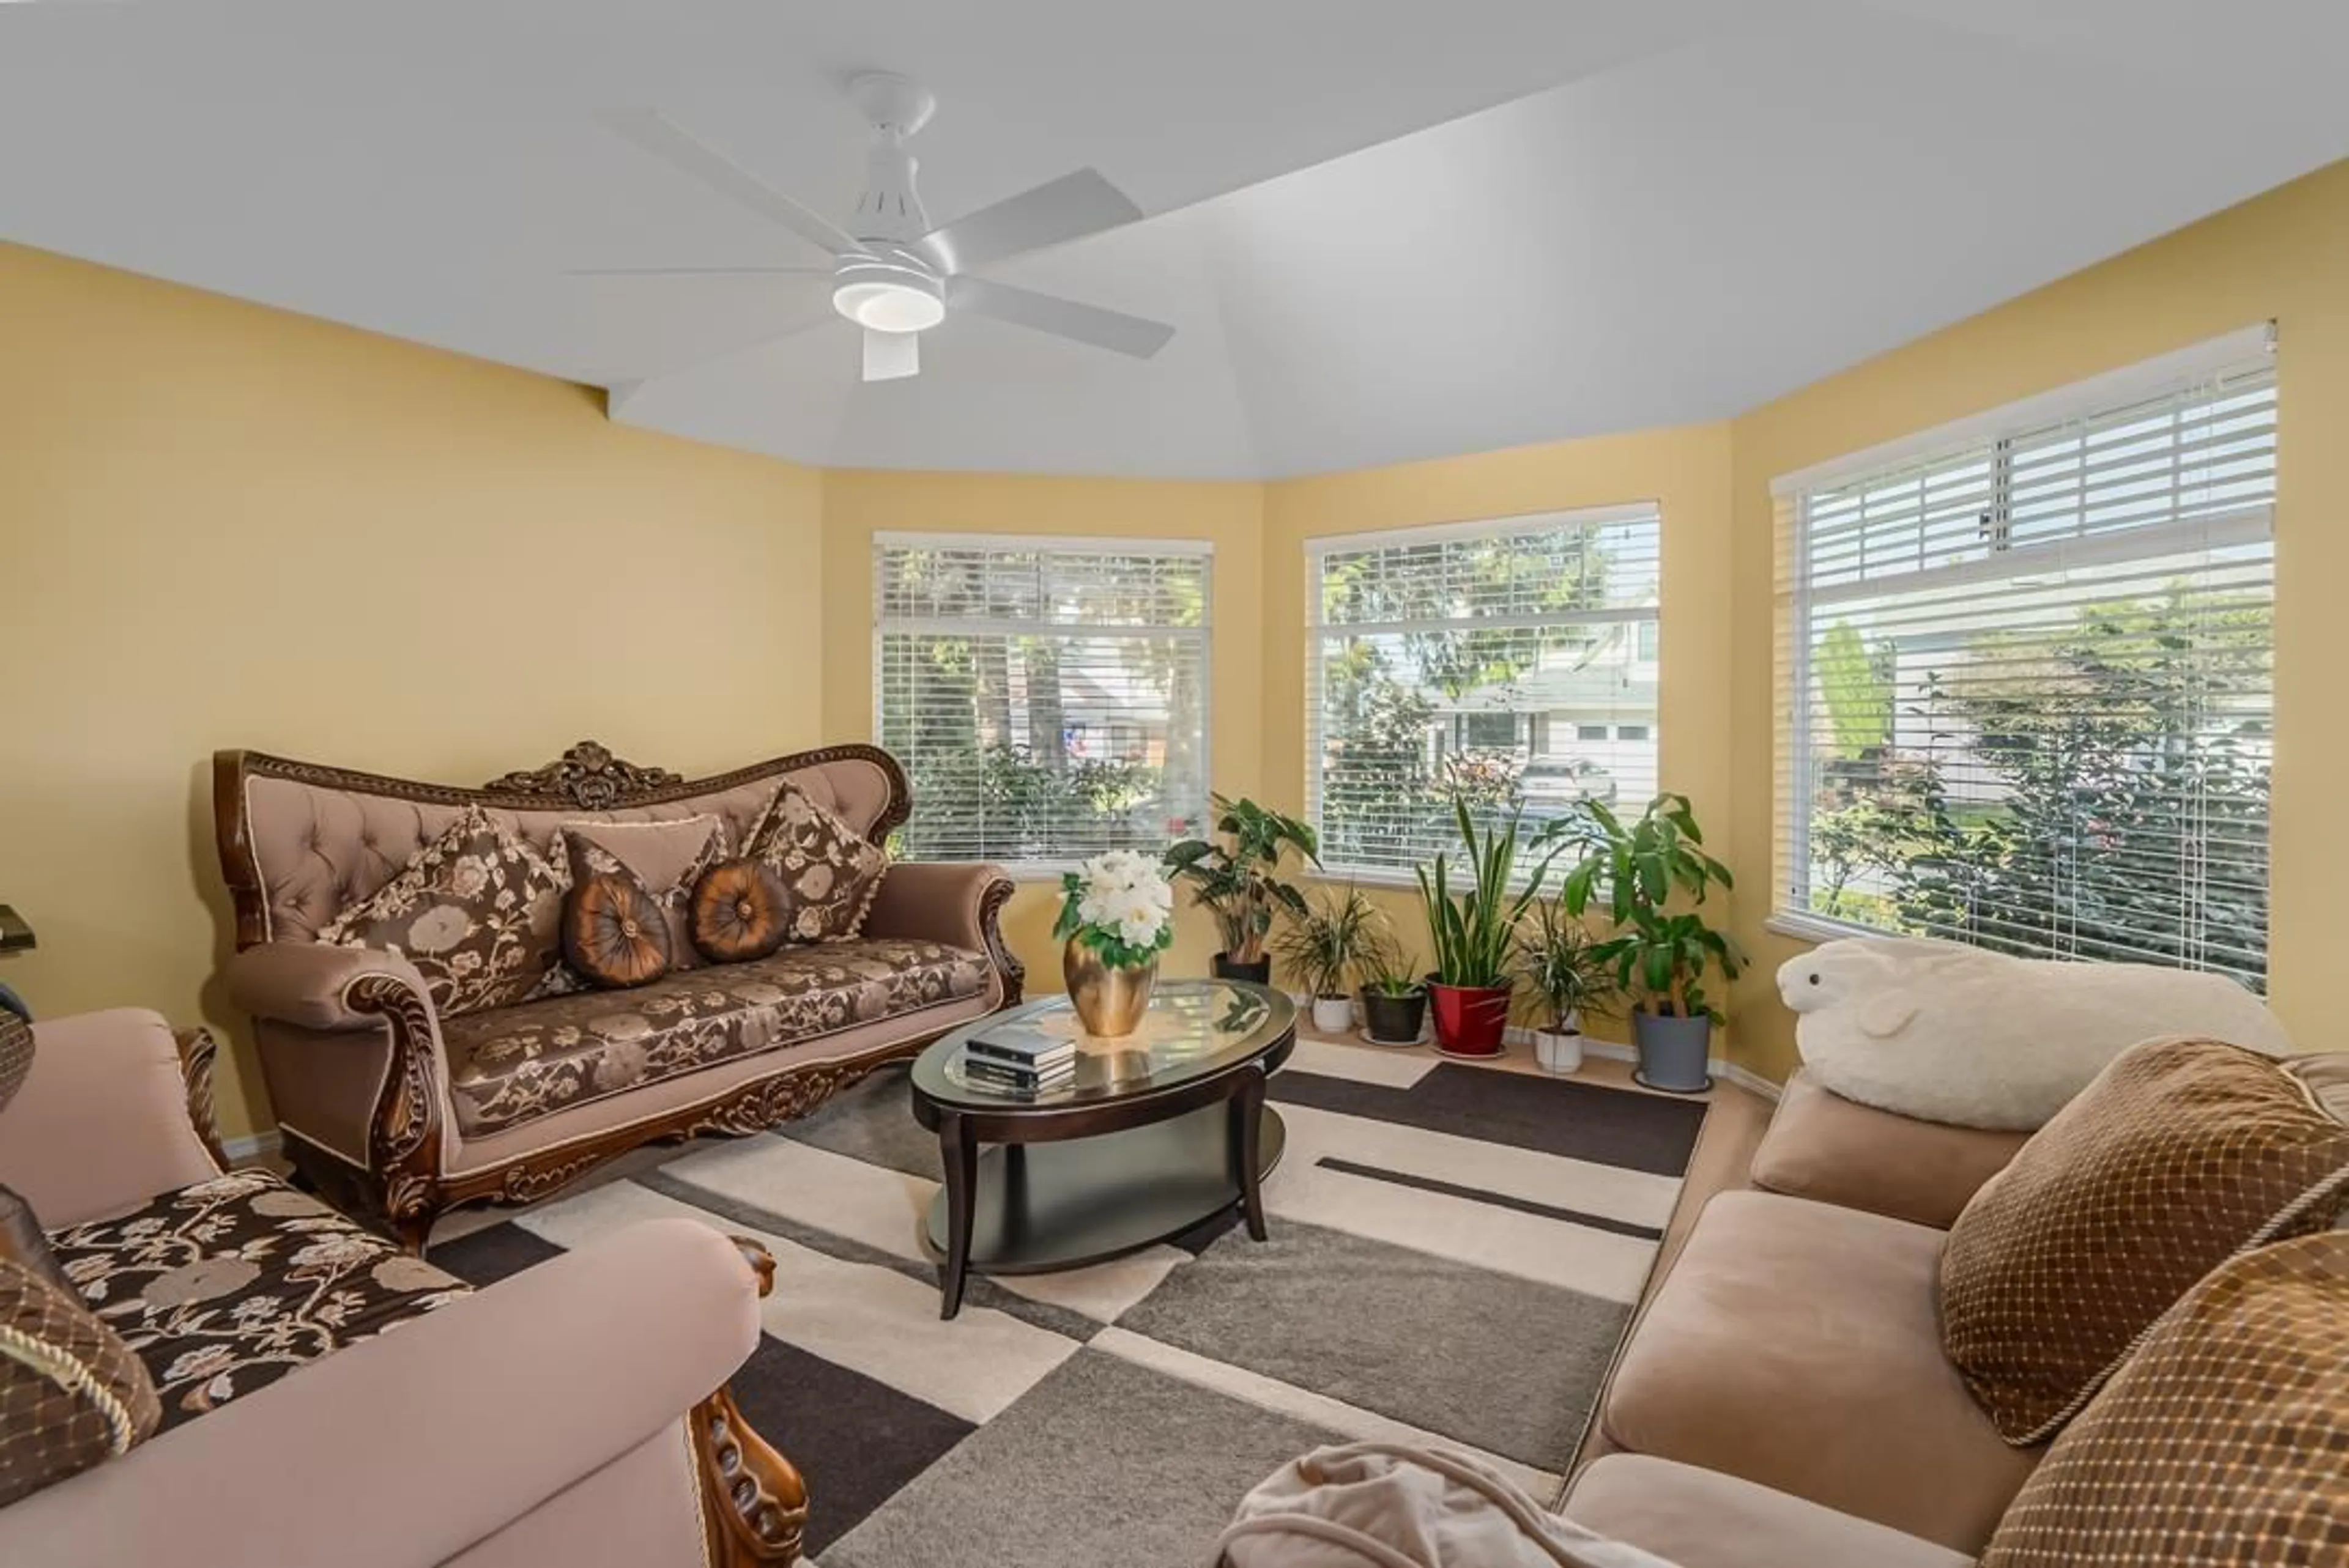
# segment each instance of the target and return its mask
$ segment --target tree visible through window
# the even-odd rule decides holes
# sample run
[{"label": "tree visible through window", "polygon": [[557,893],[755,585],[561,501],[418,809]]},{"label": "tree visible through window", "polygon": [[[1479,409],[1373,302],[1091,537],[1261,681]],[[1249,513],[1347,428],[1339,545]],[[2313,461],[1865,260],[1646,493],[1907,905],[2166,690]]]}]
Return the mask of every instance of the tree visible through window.
[{"label": "tree visible through window", "polygon": [[1806,484],[1782,498],[1781,791],[1782,911],[1860,926],[1948,937],[2019,954],[2153,962],[2218,970],[2261,986],[2266,970],[2276,392],[2268,356],[2238,344],[2159,392],[2105,402],[1930,458]]},{"label": "tree visible through window", "polygon": [[1201,830],[1206,804],[1210,556],[1203,546],[885,535],[876,541],[876,735],[907,768],[915,808],[899,845],[909,858],[1054,864],[1119,847],[1154,850]]},{"label": "tree visible through window", "polygon": [[1455,841],[1454,793],[1486,818],[1521,808],[1530,823],[1566,814],[1586,799],[1642,803],[1654,792],[1660,521],[1655,508],[1646,505],[1319,540],[1311,548],[1309,791],[1326,866],[1400,875]]}]

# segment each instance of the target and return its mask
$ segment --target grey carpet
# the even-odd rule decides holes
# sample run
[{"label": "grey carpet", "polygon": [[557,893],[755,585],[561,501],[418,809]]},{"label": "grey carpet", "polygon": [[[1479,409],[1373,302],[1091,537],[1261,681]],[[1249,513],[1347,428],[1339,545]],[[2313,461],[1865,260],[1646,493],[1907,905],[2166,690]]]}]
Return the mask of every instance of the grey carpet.
[{"label": "grey carpet", "polygon": [[1266,1183],[1271,1236],[1257,1243],[1226,1212],[1133,1259],[1033,1281],[972,1279],[959,1319],[937,1323],[935,1264],[917,1240],[940,1167],[934,1140],[912,1118],[904,1072],[877,1073],[803,1120],[750,1141],[698,1143],[626,1181],[557,1199],[433,1249],[433,1260],[480,1284],[500,1279],[647,1213],[680,1212],[771,1238],[780,1267],[762,1345],[732,1382],[752,1423],[801,1466],[811,1485],[808,1551],[823,1568],[1091,1568],[1199,1564],[1241,1494],[1296,1454],[1322,1444],[1413,1430],[1494,1455],[1535,1486],[1569,1466],[1702,1121],[1701,1105],[1448,1064],[1399,1068],[1392,1055],[1319,1047],[1275,1078],[1273,1098],[1290,1110],[1290,1158]]}]

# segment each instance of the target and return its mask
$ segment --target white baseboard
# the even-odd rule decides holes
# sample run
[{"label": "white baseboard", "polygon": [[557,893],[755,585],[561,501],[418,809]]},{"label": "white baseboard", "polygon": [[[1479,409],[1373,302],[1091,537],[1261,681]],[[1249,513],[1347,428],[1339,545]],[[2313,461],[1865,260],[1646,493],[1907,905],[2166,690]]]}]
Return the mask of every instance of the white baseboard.
[{"label": "white baseboard", "polygon": [[[1780,1086],[1726,1058],[1715,1057],[1708,1060],[1709,1074],[1775,1103],[1780,1096]],[[1621,1061],[1637,1062],[1637,1050],[1631,1044],[1605,1040],[1585,1034],[1582,1047],[1587,1055]],[[1505,1032],[1506,1043],[1532,1048],[1534,1042],[1534,1030],[1512,1026]]]},{"label": "white baseboard", "polygon": [[241,1163],[259,1157],[277,1155],[281,1147],[281,1139],[277,1130],[273,1130],[241,1137],[222,1140],[222,1148],[232,1163]]}]

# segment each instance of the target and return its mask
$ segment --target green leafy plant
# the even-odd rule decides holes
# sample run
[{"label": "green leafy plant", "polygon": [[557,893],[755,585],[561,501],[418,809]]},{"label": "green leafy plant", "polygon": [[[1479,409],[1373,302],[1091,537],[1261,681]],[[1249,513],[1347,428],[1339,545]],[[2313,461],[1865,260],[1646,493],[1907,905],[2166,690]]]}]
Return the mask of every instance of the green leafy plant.
[{"label": "green leafy plant", "polygon": [[1570,915],[1582,916],[1594,903],[1607,909],[1615,929],[1597,944],[1621,986],[1634,995],[1641,1010],[1659,1016],[1722,1017],[1702,992],[1703,979],[1714,965],[1733,981],[1746,965],[1745,955],[1732,937],[1714,930],[1696,912],[1668,907],[1676,895],[1701,905],[1713,887],[1731,890],[1734,882],[1728,867],[1702,850],[1702,835],[1686,796],[1669,793],[1655,796],[1639,818],[1627,823],[1599,801],[1582,801],[1575,812],[1545,827],[1539,840],[1578,849],[1581,858],[1561,884],[1559,901]]},{"label": "green leafy plant", "polygon": [[1361,963],[1360,970],[1364,988],[1380,995],[1404,999],[1423,993],[1424,985],[1410,954],[1387,931],[1379,934]]},{"label": "green leafy plant", "polygon": [[1537,896],[1550,859],[1547,854],[1534,865],[1522,890],[1510,889],[1519,863],[1521,808],[1490,829],[1479,830],[1464,798],[1454,797],[1454,809],[1470,886],[1456,892],[1452,889],[1449,856],[1439,851],[1429,865],[1415,868],[1435,953],[1434,981],[1446,985],[1475,988],[1500,988],[1512,983],[1510,963],[1517,923]]},{"label": "green leafy plant", "polygon": [[1348,995],[1348,979],[1371,958],[1381,939],[1382,918],[1373,903],[1350,884],[1340,892],[1330,889],[1308,897],[1305,913],[1295,917],[1270,944],[1275,958],[1316,997],[1339,997]]},{"label": "green leafy plant", "polygon": [[1277,875],[1285,854],[1293,850],[1307,861],[1319,864],[1319,845],[1314,828],[1301,820],[1268,810],[1245,798],[1234,801],[1219,795],[1212,797],[1216,839],[1181,841],[1167,851],[1164,862],[1171,874],[1190,885],[1195,903],[1211,910],[1229,959],[1248,964],[1263,958],[1276,908],[1302,918],[1308,910],[1301,892]]},{"label": "green leafy plant", "polygon": [[1566,1031],[1569,1020],[1583,1010],[1605,1006],[1620,994],[1620,985],[1613,964],[1603,944],[1572,912],[1555,902],[1533,904],[1528,920],[1518,927],[1516,944],[1521,974],[1547,1008],[1554,1030]]}]

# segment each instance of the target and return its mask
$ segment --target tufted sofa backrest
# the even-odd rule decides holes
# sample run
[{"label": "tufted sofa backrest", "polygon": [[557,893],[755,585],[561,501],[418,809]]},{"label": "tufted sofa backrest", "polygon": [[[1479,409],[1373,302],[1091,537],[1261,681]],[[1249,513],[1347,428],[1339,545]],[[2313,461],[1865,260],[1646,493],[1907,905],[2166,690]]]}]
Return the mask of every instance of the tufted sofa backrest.
[{"label": "tufted sofa backrest", "polygon": [[737,848],[785,778],[878,842],[905,820],[909,804],[903,772],[889,754],[867,746],[843,746],[782,757],[710,779],[693,780],[618,761],[593,743],[583,743],[554,766],[470,789],[385,778],[236,750],[215,755],[215,820],[222,870],[236,904],[239,949],[266,941],[311,941],[347,907],[373,894],[467,807],[477,804],[543,851],[565,822],[672,820],[705,813],[719,817]]}]

